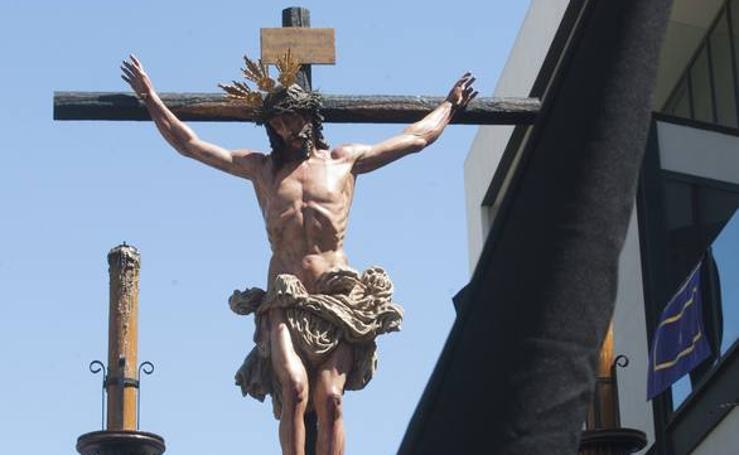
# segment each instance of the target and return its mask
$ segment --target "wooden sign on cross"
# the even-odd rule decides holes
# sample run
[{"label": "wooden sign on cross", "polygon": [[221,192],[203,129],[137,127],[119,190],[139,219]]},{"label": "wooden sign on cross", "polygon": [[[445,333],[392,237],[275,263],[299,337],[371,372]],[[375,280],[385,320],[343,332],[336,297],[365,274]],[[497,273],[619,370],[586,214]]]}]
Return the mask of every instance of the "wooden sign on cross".
[{"label": "wooden sign on cross", "polygon": [[[310,19],[308,10],[304,8],[288,8],[282,11],[282,28],[266,28],[261,31],[261,43],[262,59],[266,62],[273,62],[290,48],[292,54],[303,64],[297,83],[307,88],[311,88],[311,64],[333,64],[335,60],[334,29],[309,29]],[[444,96],[322,95],[322,112],[326,122],[339,123],[410,123],[420,120],[443,101]],[[55,92],[53,116],[54,120],[151,120],[143,103],[131,92]],[[160,97],[178,118],[184,121],[254,121],[253,114],[239,105],[232,103],[222,93],[159,93]],[[484,125],[501,124],[530,124],[534,122],[540,109],[540,101],[534,98],[508,98],[478,97],[452,119],[451,123]]]},{"label": "wooden sign on cross", "polygon": [[298,76],[298,84],[309,90],[311,89],[311,64],[335,64],[335,38],[334,29],[326,28],[310,29],[310,13],[306,8],[292,7],[282,10],[282,28],[261,28],[260,34],[261,61],[270,64],[274,64],[289,50],[293,59],[301,64],[301,70]]},{"label": "wooden sign on cross", "polygon": [[290,49],[292,59],[302,64],[335,64],[336,60],[335,45],[335,36],[334,29],[326,28],[284,27],[280,28],[262,28],[260,32],[261,58],[264,63],[276,64],[278,59],[284,55],[286,49]]}]

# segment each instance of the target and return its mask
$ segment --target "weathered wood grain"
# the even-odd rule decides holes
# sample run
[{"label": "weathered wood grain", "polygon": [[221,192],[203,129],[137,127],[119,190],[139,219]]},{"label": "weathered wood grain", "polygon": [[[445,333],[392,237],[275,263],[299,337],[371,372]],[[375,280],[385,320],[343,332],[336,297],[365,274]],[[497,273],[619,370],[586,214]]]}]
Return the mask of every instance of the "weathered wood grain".
[{"label": "weathered wood grain", "polygon": [[[409,123],[420,119],[441,103],[445,97],[433,96],[396,96],[384,95],[366,96],[322,95],[324,108],[323,113],[327,122],[338,123]],[[55,92],[53,119],[58,120],[151,120],[144,106],[131,92]],[[159,95],[166,105],[183,121],[253,121],[254,117],[243,105],[227,100],[224,95],[216,93],[163,93]],[[540,109],[540,100],[531,98],[496,98],[484,97],[473,100],[466,110],[458,113],[451,123],[488,125],[501,124],[530,124],[534,122]]]},{"label": "weathered wood grain", "polygon": [[264,63],[275,64],[289,49],[293,60],[303,64],[336,64],[335,39],[334,29],[328,28],[284,27],[281,28],[261,28],[260,35],[261,58]]}]

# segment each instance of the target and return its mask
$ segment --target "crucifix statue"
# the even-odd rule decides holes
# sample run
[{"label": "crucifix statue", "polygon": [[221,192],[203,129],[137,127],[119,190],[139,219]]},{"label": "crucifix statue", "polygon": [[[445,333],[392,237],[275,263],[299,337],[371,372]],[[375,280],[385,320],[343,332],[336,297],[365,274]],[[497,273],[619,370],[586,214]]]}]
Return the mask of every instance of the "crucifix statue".
[{"label": "crucifix statue", "polygon": [[[535,100],[486,100],[474,102],[466,118],[460,118],[477,93],[472,86],[475,78],[467,72],[453,84],[446,98],[432,99],[436,105],[429,107],[429,98],[399,99],[395,106],[388,97],[373,103],[371,97],[325,97],[311,91],[309,64],[331,61],[332,52],[314,44],[316,36],[326,36],[325,29],[312,32],[284,29],[263,29],[262,58],[255,61],[245,58],[244,75],[253,85],[241,82],[221,86],[226,92],[226,98],[211,95],[185,99],[158,95],[140,60],[132,55],[122,64],[122,76],[138,96],[138,102],[125,95],[98,94],[84,108],[79,95],[58,95],[56,118],[151,118],[164,139],[180,154],[252,182],[265,222],[272,251],[266,289],[253,288],[234,292],[228,303],[237,314],[255,314],[255,345],[235,376],[242,392],[261,400],[271,394],[283,454],[304,454],[305,445],[304,413],[312,409],[318,418],[317,454],[336,455],[344,453],[342,406],[343,391],[361,389],[371,380],[377,364],[375,337],[399,329],[403,310],[392,301],[392,284],[384,269],[375,266],[361,272],[352,269],[344,250],[348,216],[358,176],[373,171],[433,144],[452,119],[473,123],[510,123],[531,121],[539,106]],[[250,149],[228,150],[203,140],[181,120],[252,120],[265,126],[271,149],[268,154]],[[326,111],[334,121],[401,121],[409,117],[415,120],[400,133],[380,143],[330,146],[322,134]],[[278,46],[270,58],[265,41],[293,39],[288,48]],[[277,81],[270,76],[268,62],[276,64],[279,72]],[[372,112],[384,109],[387,115],[372,117]],[[290,8],[287,12],[307,14],[306,10]],[[100,105],[112,103],[116,111]],[[323,57],[310,59],[311,52]]]},{"label": "crucifix statue", "polygon": [[277,63],[281,73],[278,82],[270,78],[265,63],[246,60],[245,76],[257,85],[258,91],[238,82],[223,87],[231,97],[244,101],[245,108],[254,109],[267,131],[272,151],[267,154],[249,149],[228,150],[202,140],[167,108],[158,96],[141,62],[133,55],[122,65],[123,76],[144,103],[161,135],[178,153],[252,182],[265,221],[272,252],[266,291],[254,288],[234,293],[229,302],[236,314],[256,314],[256,345],[237,374],[237,382],[245,393],[260,399],[270,393],[276,415],[280,420],[280,439],[284,454],[302,454],[305,439],[304,414],[310,402],[318,417],[318,454],[343,454],[344,440],[341,405],[344,389],[362,389],[371,379],[376,365],[375,337],[399,329],[403,311],[391,301],[392,284],[384,270],[376,266],[361,273],[351,269],[343,248],[349,213],[357,178],[428,146],[438,138],[456,111],[463,109],[476,94],[471,87],[474,79],[468,72],[453,85],[446,99],[432,112],[397,135],[379,143],[329,146],[323,136],[319,97],[295,83],[299,67],[288,55]]}]

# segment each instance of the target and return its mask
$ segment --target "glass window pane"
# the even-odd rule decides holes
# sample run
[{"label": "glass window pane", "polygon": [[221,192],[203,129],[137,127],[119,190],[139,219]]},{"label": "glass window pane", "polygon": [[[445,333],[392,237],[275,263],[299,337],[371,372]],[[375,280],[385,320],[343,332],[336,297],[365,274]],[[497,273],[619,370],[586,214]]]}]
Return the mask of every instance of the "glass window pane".
[{"label": "glass window pane", "polygon": [[710,74],[707,48],[704,44],[700,51],[690,70],[693,106],[693,119],[705,122],[714,122]]},{"label": "glass window pane", "polygon": [[692,391],[690,376],[686,374],[672,385],[672,390],[673,410],[677,410],[682,404],[688,396]]},{"label": "glass window pane", "polygon": [[690,99],[687,78],[684,77],[679,84],[669,100],[666,104],[664,111],[665,113],[676,116],[686,118],[692,118],[691,112]]},{"label": "glass window pane", "polygon": [[693,215],[693,191],[691,186],[685,182],[665,179],[663,188],[665,217],[666,227],[671,231],[682,229],[691,226],[695,223]]},{"label": "glass window pane", "polygon": [[726,13],[724,12],[718,22],[710,36],[710,40],[711,62],[713,66],[713,78],[716,103],[717,123],[726,126],[733,127],[737,127],[737,117],[735,87],[731,55],[731,51],[728,22]]},{"label": "glass window pane", "polygon": [[[734,56],[735,60],[739,63],[738,57],[739,59],[739,0],[731,0],[727,5],[730,13],[729,16],[731,24],[731,27],[733,46],[735,54]],[[739,82],[739,76],[735,82],[735,83]],[[739,86],[737,88],[739,91]],[[737,69],[739,70],[739,66]]]},{"label": "glass window pane", "polygon": [[698,218],[697,222],[699,223],[707,239],[712,242],[725,225],[731,219],[739,204],[739,194],[721,189],[705,186],[701,186],[697,194],[697,207],[695,211]]},{"label": "glass window pane", "polygon": [[720,352],[725,353],[739,338],[739,214],[735,213],[731,220],[725,226],[713,244],[713,253],[717,264],[720,280],[721,296],[723,311],[723,335]]}]

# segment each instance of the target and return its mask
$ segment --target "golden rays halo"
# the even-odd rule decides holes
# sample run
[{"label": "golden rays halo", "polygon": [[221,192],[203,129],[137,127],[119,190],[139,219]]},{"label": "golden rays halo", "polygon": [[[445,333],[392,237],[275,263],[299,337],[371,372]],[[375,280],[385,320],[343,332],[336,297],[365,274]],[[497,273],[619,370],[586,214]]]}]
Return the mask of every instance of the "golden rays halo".
[{"label": "golden rays halo", "polygon": [[228,98],[242,102],[251,109],[257,111],[262,108],[265,96],[262,92],[269,94],[279,87],[288,87],[296,82],[301,65],[293,57],[289,48],[284,56],[278,59],[276,65],[279,74],[277,80],[270,77],[268,64],[259,59],[255,61],[244,55],[245,68],[240,68],[244,78],[256,84],[257,90],[252,89],[244,82],[232,81],[232,84],[218,84],[219,87],[225,91]]}]

